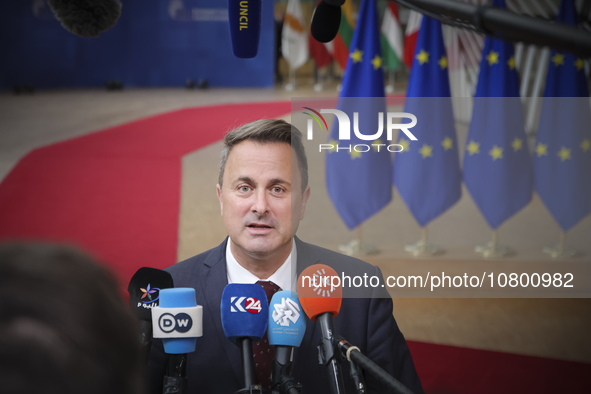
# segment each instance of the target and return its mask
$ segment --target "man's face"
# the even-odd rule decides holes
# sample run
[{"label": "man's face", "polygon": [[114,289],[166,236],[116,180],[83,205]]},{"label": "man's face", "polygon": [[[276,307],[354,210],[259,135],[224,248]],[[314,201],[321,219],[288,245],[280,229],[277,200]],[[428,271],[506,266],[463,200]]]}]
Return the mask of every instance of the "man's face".
[{"label": "man's face", "polygon": [[217,193],[226,230],[232,241],[232,251],[238,260],[240,256],[245,254],[251,257],[286,259],[291,249],[291,239],[304,215],[305,207],[309,194],[309,188],[302,194],[301,189],[301,178],[295,154],[288,143],[262,143],[246,140],[233,147],[227,160],[223,176],[223,188],[217,187]]}]

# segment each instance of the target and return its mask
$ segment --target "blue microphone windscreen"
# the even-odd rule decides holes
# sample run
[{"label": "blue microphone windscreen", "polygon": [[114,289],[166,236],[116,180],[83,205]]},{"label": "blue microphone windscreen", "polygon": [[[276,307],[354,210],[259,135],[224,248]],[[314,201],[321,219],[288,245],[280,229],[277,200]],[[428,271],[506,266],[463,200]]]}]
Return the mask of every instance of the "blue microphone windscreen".
[{"label": "blue microphone windscreen", "polygon": [[264,336],[267,326],[268,315],[269,311],[267,298],[264,290],[259,284],[230,284],[225,287],[222,295],[221,306],[221,317],[223,329],[227,338],[236,343],[238,338],[250,338],[254,341],[257,341]]},{"label": "blue microphone windscreen", "polygon": [[196,306],[197,304],[196,302],[195,289],[191,288],[168,288],[170,289],[165,289],[160,292],[160,307],[165,308],[180,308]]},{"label": "blue microphone windscreen", "polygon": [[261,25],[262,0],[228,0],[228,10],[230,29],[233,51],[234,55],[239,58],[251,58],[256,56],[258,49]]},{"label": "blue microphone windscreen", "polygon": [[289,291],[281,291],[274,294],[269,307],[270,311],[269,315],[268,340],[271,345],[279,345],[299,347],[305,334],[306,324],[303,312],[296,293]]},{"label": "blue microphone windscreen", "polygon": [[[160,308],[181,308],[197,306],[195,292],[195,288],[170,288],[160,290]],[[163,339],[164,351],[168,354],[182,354],[194,352],[196,347],[196,337],[194,338],[177,338]]]}]

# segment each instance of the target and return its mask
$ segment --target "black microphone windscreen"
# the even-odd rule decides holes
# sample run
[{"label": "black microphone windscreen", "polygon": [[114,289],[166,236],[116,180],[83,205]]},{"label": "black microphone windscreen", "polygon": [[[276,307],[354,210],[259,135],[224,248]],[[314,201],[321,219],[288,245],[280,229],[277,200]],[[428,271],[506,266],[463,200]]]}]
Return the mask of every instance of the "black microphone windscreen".
[{"label": "black microphone windscreen", "polygon": [[154,268],[146,267],[142,267],[134,274],[129,283],[128,290],[130,297],[129,302],[131,307],[136,313],[140,320],[151,322],[152,316],[151,309],[159,305],[160,290],[174,287],[172,276],[168,272]]},{"label": "black microphone windscreen", "polygon": [[342,6],[345,2],[345,0],[324,0],[322,1],[330,5],[335,6]]},{"label": "black microphone windscreen", "polygon": [[73,33],[79,36],[86,37],[98,37],[100,33],[104,32],[114,26],[120,17],[122,5],[119,0],[48,0],[49,5],[64,28]]},{"label": "black microphone windscreen", "polygon": [[319,3],[315,11],[311,24],[311,33],[314,39],[320,42],[324,43],[332,41],[336,36],[339,30],[341,18],[341,7],[328,4],[324,2]]}]

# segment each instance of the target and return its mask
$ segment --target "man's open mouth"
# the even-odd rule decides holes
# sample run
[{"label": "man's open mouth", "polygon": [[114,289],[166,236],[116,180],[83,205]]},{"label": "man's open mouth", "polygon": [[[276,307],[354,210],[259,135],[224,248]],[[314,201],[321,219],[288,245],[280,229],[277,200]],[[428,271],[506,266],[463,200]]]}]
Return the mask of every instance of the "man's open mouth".
[{"label": "man's open mouth", "polygon": [[268,228],[272,228],[271,226],[263,224],[250,224],[246,227],[253,228],[259,228],[263,229]]}]

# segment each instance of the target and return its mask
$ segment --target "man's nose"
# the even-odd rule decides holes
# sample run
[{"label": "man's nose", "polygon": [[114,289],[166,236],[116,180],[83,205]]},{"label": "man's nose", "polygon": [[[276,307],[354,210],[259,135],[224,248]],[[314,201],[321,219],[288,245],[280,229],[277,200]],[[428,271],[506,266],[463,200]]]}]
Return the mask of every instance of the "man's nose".
[{"label": "man's nose", "polygon": [[260,215],[264,214],[268,212],[269,205],[268,204],[268,196],[265,190],[257,190],[254,194],[254,198],[252,207],[252,211],[259,214]]}]

